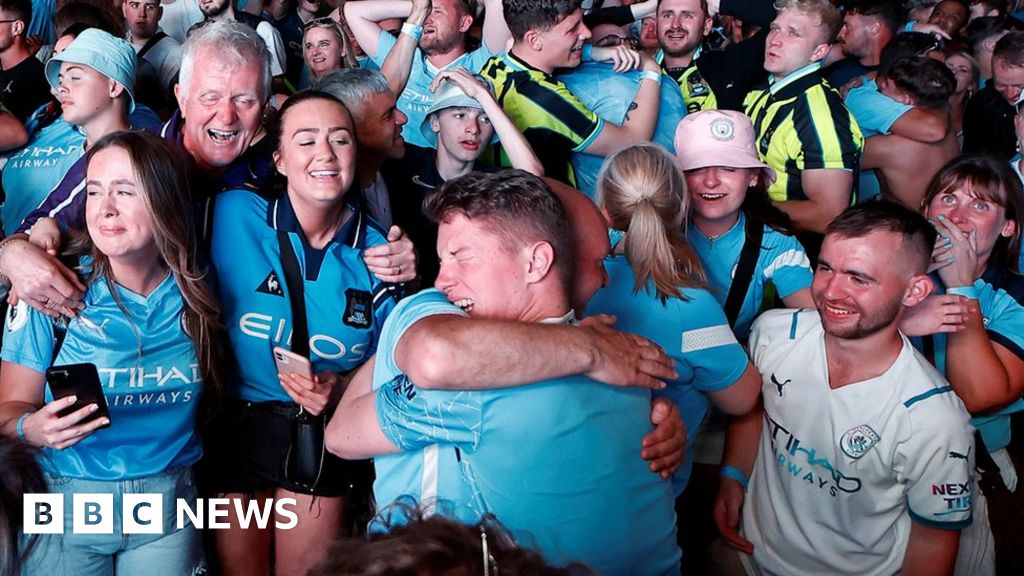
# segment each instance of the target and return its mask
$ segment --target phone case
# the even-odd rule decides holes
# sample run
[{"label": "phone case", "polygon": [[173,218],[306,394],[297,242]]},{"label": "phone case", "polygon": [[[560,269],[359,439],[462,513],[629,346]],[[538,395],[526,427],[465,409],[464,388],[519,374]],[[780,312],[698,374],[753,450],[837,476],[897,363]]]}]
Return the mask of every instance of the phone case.
[{"label": "phone case", "polygon": [[279,347],[274,347],[273,352],[275,363],[278,373],[282,375],[289,374],[295,374],[303,376],[311,380],[313,377],[311,364],[309,360],[289,350]]},{"label": "phone case", "polygon": [[[105,417],[111,421],[108,407],[96,366],[91,363],[76,364],[53,366],[46,370],[46,378],[53,396],[57,400],[72,395],[78,396],[75,403],[71,406],[59,412],[58,416],[63,417],[93,403],[97,404],[98,408],[95,412],[83,419],[81,423],[86,423],[101,417]],[[102,427],[110,427],[109,423]]]}]

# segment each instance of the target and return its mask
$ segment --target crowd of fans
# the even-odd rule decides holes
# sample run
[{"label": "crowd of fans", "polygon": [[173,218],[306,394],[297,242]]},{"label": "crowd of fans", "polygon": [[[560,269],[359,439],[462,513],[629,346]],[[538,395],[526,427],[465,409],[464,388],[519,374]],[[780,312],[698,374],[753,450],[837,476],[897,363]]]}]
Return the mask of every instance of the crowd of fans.
[{"label": "crowd of fans", "polygon": [[[1001,0],[119,0],[0,0],[0,278],[6,309],[0,370],[0,574],[205,574],[1019,574],[1024,568],[1024,266],[1020,229],[1024,216],[1024,2]],[[111,494],[117,507],[133,493],[163,494],[166,532],[122,535],[120,512],[110,534],[24,534],[21,494]],[[254,528],[235,516],[219,531],[178,523],[171,503],[215,496],[255,504],[294,499],[295,526]],[[58,394],[52,372],[88,364],[104,403]]]}]

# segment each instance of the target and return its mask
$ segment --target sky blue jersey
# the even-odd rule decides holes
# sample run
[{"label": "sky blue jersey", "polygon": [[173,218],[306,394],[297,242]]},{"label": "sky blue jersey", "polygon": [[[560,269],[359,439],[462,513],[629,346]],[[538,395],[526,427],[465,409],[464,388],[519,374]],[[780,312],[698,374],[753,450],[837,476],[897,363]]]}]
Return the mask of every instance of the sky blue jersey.
[{"label": "sky blue jersey", "polygon": [[[483,513],[493,513],[522,544],[539,549],[550,562],[583,561],[601,574],[678,574],[680,554],[675,542],[673,499],[670,484],[649,471],[639,453],[642,437],[650,432],[650,393],[646,389],[605,386],[581,376],[563,378],[520,387],[480,391],[427,391],[419,388],[396,369],[392,352],[406,329],[427,315],[461,313],[434,289],[410,297],[398,306],[384,328],[374,375],[377,414],[382,430],[404,453],[376,459],[379,483],[374,487],[380,505],[385,506],[399,495],[420,493],[434,478],[451,480],[458,474],[463,485],[457,489],[455,509],[460,520],[475,523]],[[436,482],[437,499],[452,501],[451,495],[443,492],[448,482]],[[409,482],[399,486],[397,477]]]},{"label": "sky blue jersey", "polygon": [[[57,476],[108,481],[146,477],[172,468],[192,465],[201,457],[202,445],[196,428],[197,412],[203,391],[202,375],[191,339],[185,334],[182,324],[183,301],[174,277],[170,275],[146,298],[115,284],[124,311],[119,306],[105,280],[101,278],[90,284],[85,297],[85,309],[68,323],[66,336],[58,356],[54,359],[54,325],[50,318],[22,303],[9,309],[3,343],[3,359],[42,373],[52,365],[91,363],[96,365],[110,412],[111,426],[94,432],[77,444],[63,450],[43,449],[42,464],[48,472]],[[53,398],[47,385],[44,401],[51,402]]]}]

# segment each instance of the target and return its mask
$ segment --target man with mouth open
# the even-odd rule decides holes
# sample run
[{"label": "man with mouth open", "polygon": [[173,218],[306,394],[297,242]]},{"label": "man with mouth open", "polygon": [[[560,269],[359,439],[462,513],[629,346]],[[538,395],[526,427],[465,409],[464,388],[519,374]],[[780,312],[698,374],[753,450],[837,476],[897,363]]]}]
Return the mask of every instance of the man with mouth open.
[{"label": "man with mouth open", "polygon": [[[473,524],[490,512],[524,544],[535,544],[550,563],[584,562],[601,574],[678,574],[680,553],[676,546],[670,485],[649,471],[635,450],[651,427],[647,416],[651,400],[649,390],[605,385],[597,383],[638,383],[638,373],[655,374],[665,369],[659,348],[635,336],[611,333],[606,325],[574,326],[572,307],[573,239],[560,199],[538,178],[519,170],[488,174],[474,173],[449,181],[427,201],[427,211],[439,221],[438,249],[442,262],[435,290],[422,291],[402,302],[385,325],[374,366],[372,380],[355,376],[328,428],[327,447],[345,458],[378,455],[375,493],[386,522],[402,522],[401,511],[388,505],[407,494],[428,510]],[[603,347],[617,337],[622,356],[608,364]],[[611,366],[645,349],[639,365]]]},{"label": "man with mouth open", "polygon": [[[570,69],[579,66],[584,52],[584,43],[592,35],[584,23],[579,0],[504,0],[504,15],[514,40],[508,53],[494,56],[480,73],[492,82],[500,104],[519,130],[523,132],[544,166],[545,175],[575,187],[577,182],[570,162],[573,151],[603,156],[629,145],[650,141],[658,118],[660,98],[661,68],[651,57],[623,46],[590,49],[593,60],[613,60],[617,71],[642,68],[640,87],[623,124],[618,125],[605,121],[582,103],[563,82],[553,77],[556,69]],[[492,163],[510,166],[510,159],[500,146],[495,148]]]},{"label": "man with mouth open", "polygon": [[678,84],[686,104],[688,113],[717,108],[717,99],[711,88],[698,69],[697,61],[701,51],[701,45],[705,36],[711,32],[713,20],[709,13],[706,0],[661,0],[658,4],[656,15],[657,32],[660,50],[656,59],[660,62],[666,73]]},{"label": "man with mouth open", "polygon": [[776,171],[777,179],[768,189],[772,201],[791,218],[797,229],[805,233],[801,240],[813,260],[824,228],[850,204],[863,143],[860,129],[839,95],[821,78],[821,65],[842,22],[839,10],[828,0],[781,0],[777,3],[778,15],[771,25],[767,40],[764,67],[771,75],[769,85],[749,93],[745,102],[745,112],[753,119],[761,159]]},{"label": "man with mouth open", "polygon": [[[478,15],[478,0],[363,0],[346,2],[343,6],[346,20],[359,45],[387,77],[392,90],[398,97],[398,108],[410,119],[402,135],[408,143],[422,147],[431,146],[419,129],[434,99],[429,87],[438,73],[460,67],[477,74],[490,57],[504,49],[509,35],[503,16],[501,0],[481,0],[485,10],[481,46],[471,51],[467,48],[468,32]],[[405,22],[397,38],[383,29],[381,23],[392,18],[404,18]]]},{"label": "man with mouth open", "polygon": [[[942,376],[897,328],[908,309],[928,298],[934,287],[926,273],[937,233],[922,215],[891,202],[871,202],[848,209],[828,226],[811,288],[816,310],[774,310],[756,320],[750,338],[750,353],[763,378],[763,405],[730,424],[715,516],[723,541],[743,553],[721,546],[716,555],[723,574],[953,574],[961,532],[972,521],[973,432],[965,406]],[[786,383],[784,395],[776,382]]]}]

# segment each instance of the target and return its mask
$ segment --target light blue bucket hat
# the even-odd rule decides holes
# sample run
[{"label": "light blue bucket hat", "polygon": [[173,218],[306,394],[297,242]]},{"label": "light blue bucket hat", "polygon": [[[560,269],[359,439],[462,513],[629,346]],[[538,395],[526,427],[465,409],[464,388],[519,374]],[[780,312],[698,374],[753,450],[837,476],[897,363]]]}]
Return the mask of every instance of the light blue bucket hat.
[{"label": "light blue bucket hat", "polygon": [[129,98],[128,112],[131,113],[135,109],[134,90],[136,55],[131,45],[125,40],[98,29],[91,28],[81,32],[63,52],[52,57],[46,64],[45,73],[48,82],[53,89],[57,88],[61,63],[66,62],[86,65],[123,86]]}]

